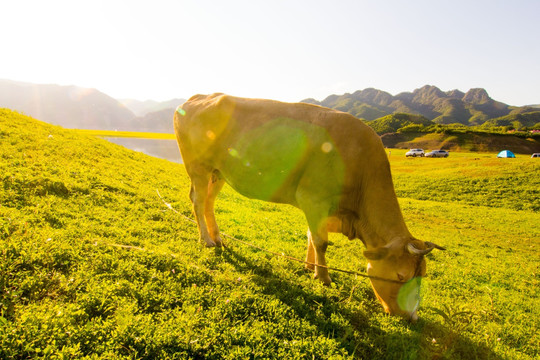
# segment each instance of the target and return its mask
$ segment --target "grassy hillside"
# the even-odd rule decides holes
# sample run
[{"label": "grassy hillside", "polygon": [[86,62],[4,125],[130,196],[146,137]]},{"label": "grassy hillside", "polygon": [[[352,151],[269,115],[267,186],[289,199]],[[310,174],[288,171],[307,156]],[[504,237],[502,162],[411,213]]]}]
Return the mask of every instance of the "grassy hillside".
[{"label": "grassy hillside", "polygon": [[492,153],[490,154],[495,155],[502,150],[510,150],[519,154],[526,154],[529,156],[533,153],[540,152],[540,138],[536,136],[528,138],[504,134],[487,133],[477,132],[462,132],[458,131],[436,132],[429,133],[412,131],[382,135],[382,139],[385,146],[406,149],[412,148],[435,149],[442,149],[454,151],[462,151]]},{"label": "grassy hillside", "polygon": [[[538,200],[540,161],[524,158],[497,160],[454,155],[447,159],[407,159],[394,149],[390,158],[404,215],[413,235],[443,245],[449,250],[428,255],[428,276],[423,282],[423,300],[416,325],[384,314],[367,281],[347,274],[331,272],[335,284],[326,289],[299,265],[232,242],[226,249],[209,250],[198,245],[196,228],[166,208],[156,194],[156,188],[179,212],[190,216],[189,181],[182,166],[129,151],[97,138],[52,126],[0,109],[0,359],[40,358],[102,358],[313,359],[471,359],[537,359],[539,346],[538,260],[540,236]],[[299,257],[304,257],[306,224],[301,213],[294,208],[247,200],[226,188],[218,200],[217,215],[223,231],[269,249]],[[329,265],[357,271],[366,269],[362,243],[333,234],[328,253]],[[514,179],[514,192],[508,192],[503,188]]]},{"label": "grassy hillside", "polygon": [[401,128],[408,126],[419,126],[426,127],[434,124],[433,122],[424,117],[420,115],[414,115],[402,113],[397,113],[388,115],[366,123],[377,132],[376,133],[380,135],[388,133],[393,133],[397,132]]},{"label": "grassy hillside", "polygon": [[520,113],[516,111],[518,113],[513,113],[506,116],[488,120],[487,122],[483,124],[483,127],[506,127],[515,129],[530,128],[540,129],[540,111],[535,111],[524,113]]}]

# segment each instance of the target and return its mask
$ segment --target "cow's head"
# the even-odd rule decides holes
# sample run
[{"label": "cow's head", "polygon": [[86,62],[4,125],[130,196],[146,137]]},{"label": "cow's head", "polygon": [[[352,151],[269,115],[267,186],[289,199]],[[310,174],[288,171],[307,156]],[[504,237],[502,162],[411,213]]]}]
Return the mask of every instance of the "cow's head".
[{"label": "cow's head", "polygon": [[364,251],[364,254],[368,260],[367,271],[376,295],[381,302],[386,312],[404,317],[413,321],[417,320],[416,311],[420,301],[420,289],[421,279],[426,273],[425,255],[435,249],[445,249],[435,244],[414,239],[408,242],[398,241],[393,241],[386,246]]}]

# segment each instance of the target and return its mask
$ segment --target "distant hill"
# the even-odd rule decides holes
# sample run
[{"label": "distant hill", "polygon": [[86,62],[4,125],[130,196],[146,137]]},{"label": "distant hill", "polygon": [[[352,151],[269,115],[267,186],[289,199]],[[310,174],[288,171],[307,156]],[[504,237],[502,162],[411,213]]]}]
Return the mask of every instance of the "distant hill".
[{"label": "distant hill", "polygon": [[18,82],[7,80],[0,80],[0,107],[12,109],[53,124],[62,126],[66,128],[97,129],[113,130],[130,128],[131,122],[135,115],[127,108],[113,98],[95,89],[91,89],[74,86],[42,85]]},{"label": "distant hill", "polygon": [[147,113],[145,115],[134,118],[132,127],[139,129],[136,131],[151,132],[174,133],[173,124],[173,120],[174,114],[176,107],[174,108],[168,108],[161,110],[153,112]]},{"label": "distant hill", "polygon": [[412,92],[404,92],[394,96],[386,92],[372,88],[357,91],[351,94],[347,93],[343,95],[331,95],[322,101],[318,101],[312,98],[303,100],[305,102],[325,106],[347,112],[359,118],[367,120],[373,120],[396,113],[403,113],[419,115],[438,124],[452,124],[457,123],[467,125],[481,125],[490,119],[502,117],[514,113],[525,113],[539,110],[533,106],[523,107],[513,107],[490,98],[486,90],[481,88],[471,89],[465,93],[458,90],[444,92],[435,86],[427,85]]},{"label": "distant hill", "polygon": [[132,111],[135,115],[140,117],[150,113],[158,112],[162,110],[169,109],[175,109],[187,100],[177,98],[162,102],[151,100],[142,101],[131,99],[119,99],[118,101]]},{"label": "distant hill", "polygon": [[456,151],[467,151],[490,152],[499,151],[504,148],[519,153],[529,153],[540,152],[540,136],[529,132],[509,132],[508,129],[519,129],[525,127],[540,130],[540,111],[526,113],[515,113],[486,121],[482,126],[471,127],[460,124],[448,125],[437,124],[423,116],[400,113],[391,114],[366,123],[380,135],[384,145],[390,148],[411,148],[418,147],[426,149],[442,149]]},{"label": "distant hill", "polygon": [[534,109],[538,111],[535,111],[523,113],[518,113],[514,112],[508,115],[488,120],[482,126],[501,127],[499,126],[507,127],[511,127],[515,129],[526,127],[538,129],[540,130],[540,109]]},{"label": "distant hill", "polygon": [[172,122],[175,109],[186,101],[185,99],[177,98],[162,102],[159,102],[152,100],[141,101],[132,99],[124,99],[118,100],[138,116],[133,120],[135,124],[134,125],[138,130],[136,131],[152,132],[174,133]]},{"label": "distant hill", "polygon": [[414,115],[402,113],[394,113],[396,114],[387,115],[372,121],[367,121],[368,125],[372,127],[379,135],[396,132],[401,129],[405,127],[416,126],[420,126],[427,127],[435,124],[431,121],[425,117],[420,115]]},{"label": "distant hill", "polygon": [[524,138],[507,134],[499,134],[475,132],[451,133],[452,134],[443,133],[404,132],[402,133],[388,133],[381,136],[381,139],[385,147],[407,149],[407,148],[440,149],[452,151],[464,151],[497,153],[504,149],[510,150],[515,153],[524,154],[528,154],[540,152],[540,142],[538,138]]},{"label": "distant hill", "polygon": [[42,120],[48,123],[68,128],[155,132],[173,133],[172,120],[174,109],[186,100],[180,99],[173,99],[165,102],[128,100],[119,101],[95,89],[91,89],[74,86],[67,86],[35,84],[6,80],[0,80],[0,107],[8,108]]},{"label": "distant hill", "polygon": [[[454,128],[472,128],[461,124],[439,125],[423,116],[401,113],[396,113],[369,121],[364,121],[380,135],[397,132],[412,132],[417,131],[430,132],[437,131],[437,127],[445,126],[450,130]],[[513,112],[508,115],[487,120],[484,124],[478,127],[472,127],[478,130],[496,132],[499,133],[511,130],[517,130],[526,128],[536,130],[540,130],[540,111],[534,111],[523,113]]]}]

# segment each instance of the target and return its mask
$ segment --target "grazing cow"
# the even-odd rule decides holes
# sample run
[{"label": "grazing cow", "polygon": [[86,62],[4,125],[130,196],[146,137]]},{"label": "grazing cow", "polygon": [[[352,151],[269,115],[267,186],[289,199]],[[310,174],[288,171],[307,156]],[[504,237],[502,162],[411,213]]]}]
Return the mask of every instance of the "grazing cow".
[{"label": "grazing cow", "polygon": [[350,114],[331,109],[304,103],[286,103],[268,100],[239,98],[221,94],[194,96],[177,109],[174,118],[174,128],[184,164],[192,182],[190,194],[202,244],[210,247],[222,244],[214,213],[214,200],[225,182],[237,191],[247,197],[296,206],[304,212],[308,223],[307,262],[314,263],[315,277],[329,285],[331,281],[327,268],[315,265],[326,266],[325,254],[328,242],[328,232],[341,232],[350,239],[359,238],[367,248],[363,253],[369,261],[367,269],[374,291],[388,313],[396,314],[415,320],[419,297],[420,279],[425,273],[424,255],[440,246],[415,239],[409,232],[404,222],[394,189],[388,160],[380,139],[372,129]]}]

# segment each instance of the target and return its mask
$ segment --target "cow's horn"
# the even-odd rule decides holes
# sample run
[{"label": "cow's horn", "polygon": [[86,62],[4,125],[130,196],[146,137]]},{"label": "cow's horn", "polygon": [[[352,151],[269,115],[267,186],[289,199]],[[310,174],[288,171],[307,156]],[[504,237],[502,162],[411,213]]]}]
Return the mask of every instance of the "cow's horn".
[{"label": "cow's horn", "polygon": [[425,243],[428,247],[440,250],[446,250],[446,248],[440,246],[434,243],[430,242],[425,242]]},{"label": "cow's horn", "polygon": [[418,255],[425,255],[429,253],[434,249],[444,250],[446,249],[442,247],[430,242],[424,242],[427,247],[426,249],[418,249],[412,242],[407,245],[408,250],[411,254]]}]

